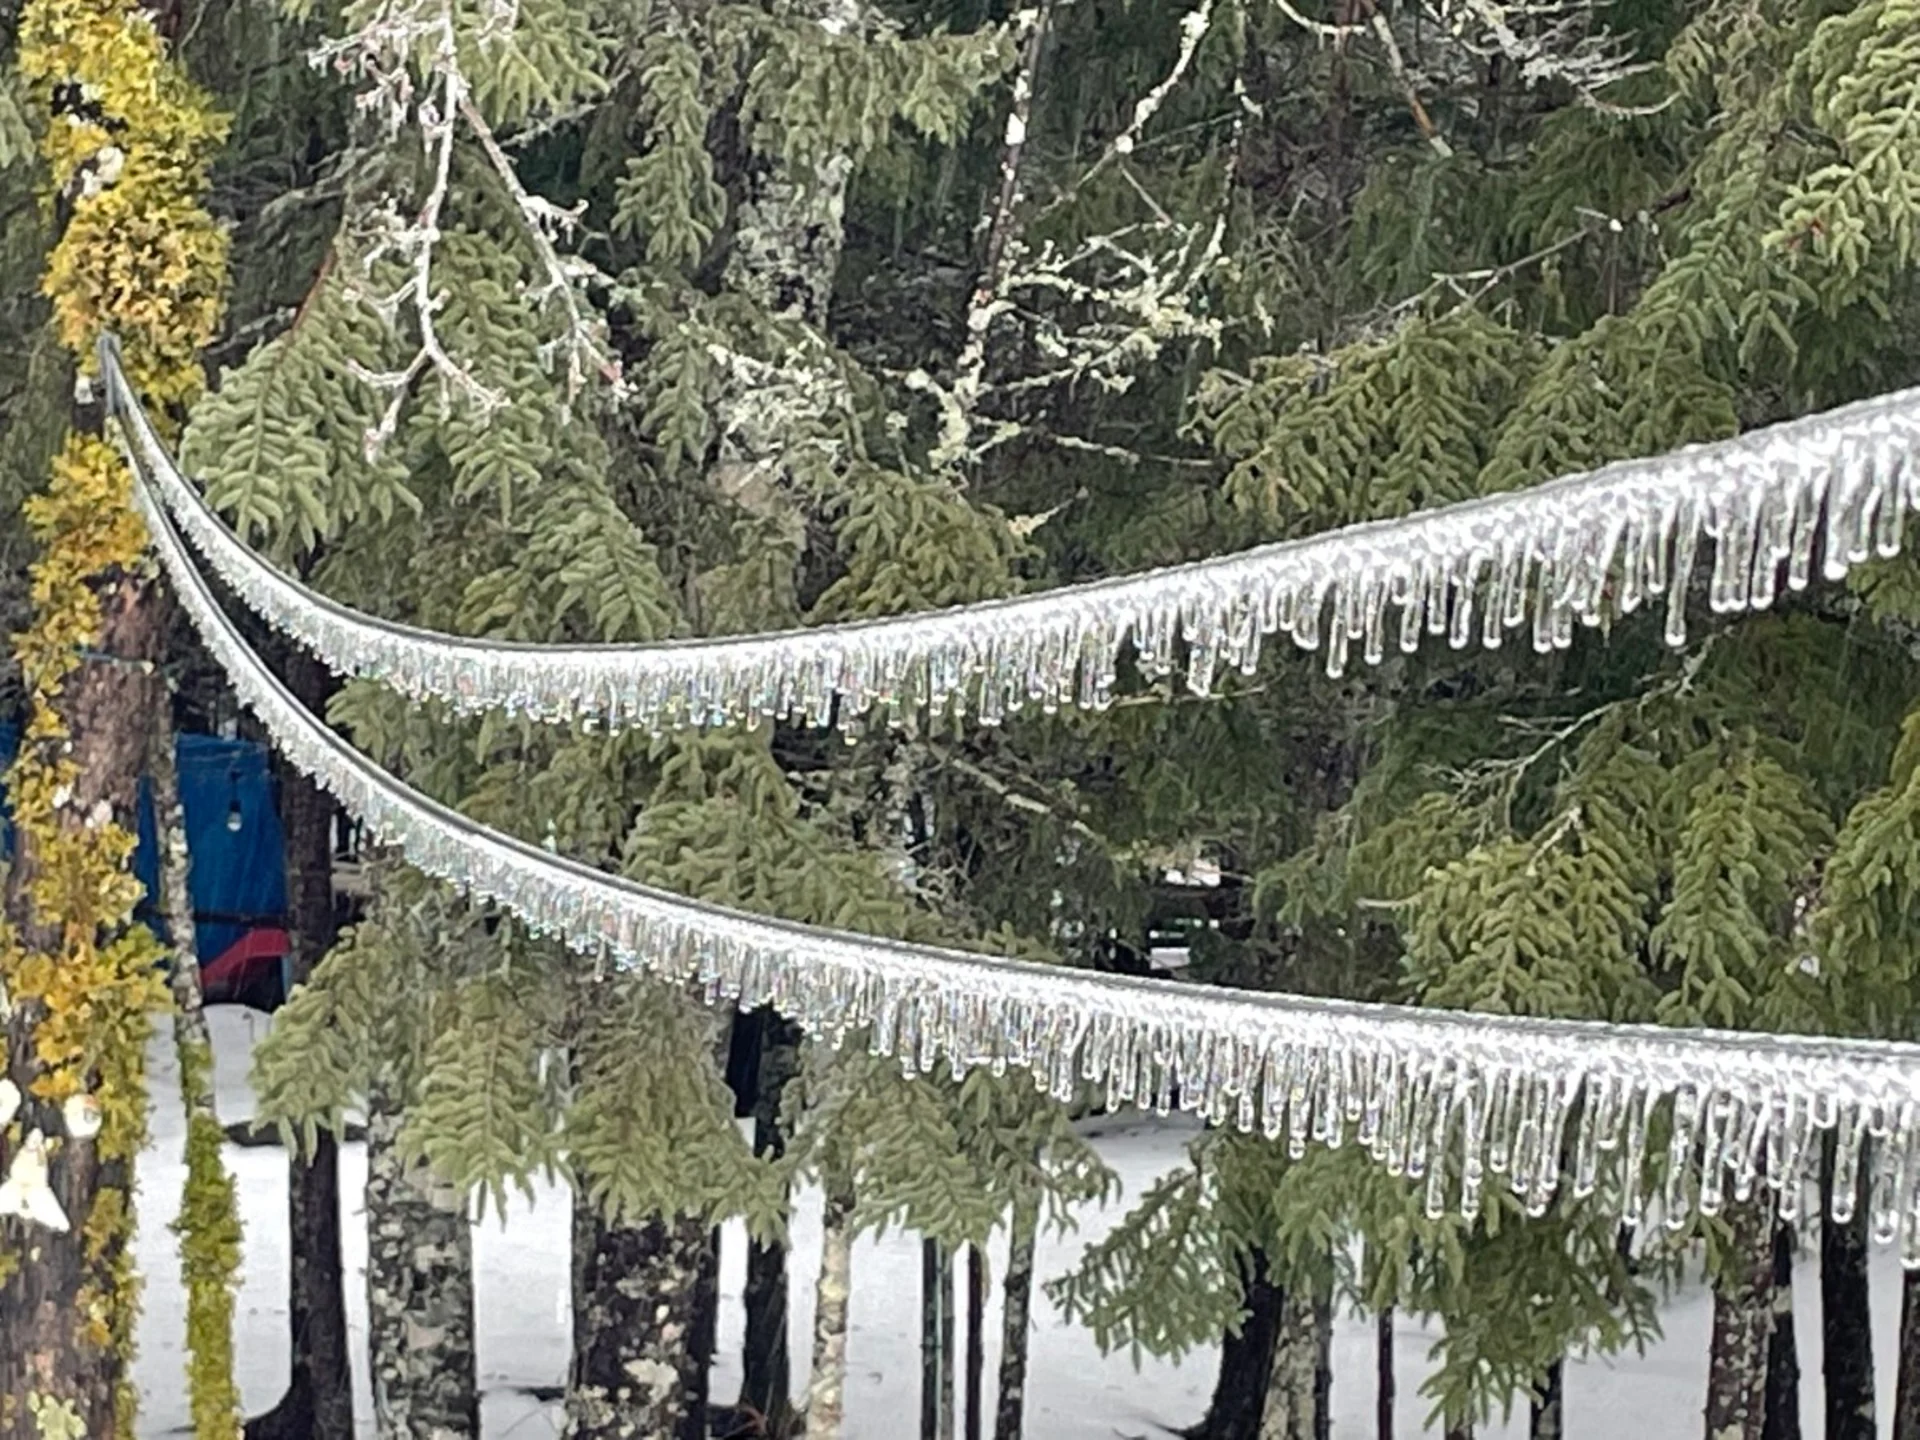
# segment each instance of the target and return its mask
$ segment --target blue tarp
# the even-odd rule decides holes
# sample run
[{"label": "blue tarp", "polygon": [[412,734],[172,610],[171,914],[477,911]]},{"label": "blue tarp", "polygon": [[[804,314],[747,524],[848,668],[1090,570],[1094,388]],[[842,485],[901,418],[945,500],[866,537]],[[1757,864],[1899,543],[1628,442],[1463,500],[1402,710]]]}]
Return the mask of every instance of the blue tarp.
[{"label": "blue tarp", "polygon": [[[251,929],[283,926],[287,902],[283,842],[273,779],[264,747],[253,742],[186,733],[178,737],[176,755],[191,867],[190,890],[196,913],[198,954],[203,965],[212,962]],[[150,788],[143,777],[140,794],[135,871],[149,892],[141,917],[160,930],[154,903],[158,879],[158,849]],[[18,727],[0,723],[0,761],[10,764],[18,745]],[[11,814],[0,814],[5,826],[4,849],[12,853]]]}]

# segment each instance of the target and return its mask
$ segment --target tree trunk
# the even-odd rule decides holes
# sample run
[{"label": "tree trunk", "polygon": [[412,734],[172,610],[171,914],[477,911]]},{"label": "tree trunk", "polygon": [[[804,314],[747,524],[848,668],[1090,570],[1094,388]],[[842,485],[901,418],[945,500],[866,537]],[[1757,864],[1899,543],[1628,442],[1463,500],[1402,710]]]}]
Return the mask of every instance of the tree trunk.
[{"label": "tree trunk", "polygon": [[1265,1252],[1255,1249],[1243,1264],[1244,1305],[1246,1313],[1238,1333],[1224,1337],[1219,1372],[1206,1416],[1196,1430],[1190,1433],[1192,1440],[1257,1440],[1280,1329],[1284,1295],[1270,1280]]},{"label": "tree trunk", "polygon": [[1394,1421],[1396,1388],[1394,1334],[1395,1310],[1389,1305],[1376,1318],[1376,1339],[1375,1350],[1377,1383],[1375,1417],[1376,1440],[1395,1440]]},{"label": "tree trunk", "polygon": [[1773,1262],[1771,1207],[1766,1198],[1758,1195],[1749,1203],[1730,1205],[1725,1212],[1729,1233],[1719,1273],[1713,1277],[1713,1316],[1705,1420],[1705,1440],[1762,1440],[1765,1412],[1768,1342],[1772,1326]]},{"label": "tree trunk", "polygon": [[[1859,1205],[1850,1223],[1840,1225],[1823,1215],[1820,1226],[1820,1281],[1826,1440],[1878,1440],[1868,1273],[1868,1206]],[[1824,1192],[1831,1194],[1834,1140],[1830,1132],[1823,1151]]]},{"label": "tree trunk", "polygon": [[1801,1440],[1799,1408],[1800,1371],[1794,1322],[1792,1282],[1796,1243],[1792,1226],[1782,1224],[1775,1226],[1772,1247],[1772,1330],[1768,1345],[1764,1440]]},{"label": "tree trunk", "polygon": [[1310,1297],[1303,1297],[1296,1291],[1287,1291],[1283,1297],[1258,1434],[1259,1440],[1314,1440],[1319,1426],[1319,1373],[1321,1369],[1320,1328],[1316,1306]]},{"label": "tree trunk", "polygon": [[695,1300],[695,1319],[691,1343],[695,1386],[692,1398],[694,1408],[706,1414],[710,1403],[711,1372],[717,1349],[720,1301],[719,1286],[722,1234],[719,1226],[708,1230],[701,1253]]},{"label": "tree trunk", "polygon": [[[6,971],[14,955],[0,956],[0,983],[8,984],[5,1066],[12,1125],[0,1133],[0,1180],[6,1181],[7,1210],[0,1218],[0,1263],[18,1265],[0,1287],[0,1438],[34,1440],[49,1433],[107,1437],[124,1433],[116,1415],[134,1402],[125,1378],[135,1295],[123,1270],[131,1216],[132,1160],[144,1139],[144,1065],[147,1016],[155,997],[141,988],[146,958],[132,974],[114,965],[108,946],[126,924],[115,915],[40,913],[32,891],[54,859],[48,844],[77,853],[82,875],[125,867],[90,843],[100,817],[132,832],[156,681],[151,664],[162,645],[159,608],[149,586],[117,570],[88,580],[101,605],[96,654],[63,679],[58,709],[69,737],[23,738],[21,764],[61,778],[50,800],[36,798],[31,822],[16,792],[16,850],[7,878],[6,910],[20,951],[97,971],[96,1016],[31,991]],[[118,1029],[104,1052],[61,1061],[84,1095],[104,1102],[89,1116],[35,1093],[36,1083],[48,1077],[42,1044],[61,1045],[51,1024],[77,1029],[88,1045],[99,1039],[103,1018]],[[95,1297],[105,1328],[75,1324],[75,1306],[83,1291]],[[72,552],[77,539],[63,531],[47,538],[47,551]],[[89,1229],[104,1243],[89,1245]]]},{"label": "tree trunk", "polygon": [[954,1440],[954,1361],[953,1346],[954,1332],[952,1256],[939,1241],[929,1238],[923,1240],[922,1263],[922,1355],[921,1440]]},{"label": "tree trunk", "polygon": [[983,1396],[985,1299],[986,1289],[985,1259],[979,1246],[968,1246],[967,1280],[967,1327],[964,1382],[965,1400],[964,1440],[982,1440],[983,1430],[982,1401]]},{"label": "tree trunk", "polygon": [[[792,1408],[788,1313],[789,1309],[788,1256],[783,1244],[765,1245],[750,1239],[744,1295],[745,1324],[741,1402],[765,1415],[773,1431],[788,1423]],[[768,1015],[761,1026],[759,1071],[753,1106],[755,1154],[777,1157],[784,1154],[785,1138],[780,1111],[787,1085],[797,1071],[797,1032],[787,1019]]]},{"label": "tree trunk", "polygon": [[[352,1386],[344,1299],[337,1146],[332,1135],[322,1132],[309,1156],[295,1148],[289,1152],[289,1202],[291,1378],[287,1392],[272,1410],[247,1422],[247,1440],[353,1440]],[[337,938],[331,874],[334,804],[328,795],[275,753],[275,765],[286,854],[291,986],[303,985]],[[280,646],[281,670],[294,696],[314,714],[323,713],[332,681],[317,661],[295,646]]]},{"label": "tree trunk", "polygon": [[805,1440],[838,1440],[843,1421],[848,1309],[851,1273],[853,1191],[851,1187],[830,1181],[827,1187],[810,1378],[806,1399]]},{"label": "tree trunk", "polygon": [[234,1183],[225,1166],[213,1078],[213,1053],[205,1018],[190,881],[190,861],[178,781],[176,739],[167,696],[154,695],[154,712],[149,720],[148,767],[159,852],[160,906],[168,931],[174,1039],[186,1125],[186,1176],[178,1221],[183,1287],[187,1296],[188,1393],[195,1440],[233,1440],[241,1431],[240,1399],[234,1372],[234,1280],[240,1261],[242,1238]]},{"label": "tree trunk", "polygon": [[1330,1289],[1326,1294],[1316,1296],[1313,1307],[1315,1346],[1313,1389],[1313,1434],[1316,1440],[1331,1440],[1331,1394],[1332,1380],[1331,1357],[1333,1326],[1333,1301]]},{"label": "tree trunk", "polygon": [[1907,1271],[1904,1277],[1900,1324],[1897,1386],[1892,1440],[1920,1440],[1920,1271]]},{"label": "tree trunk", "polygon": [[1530,1440],[1563,1440],[1565,1432],[1564,1421],[1564,1361],[1554,1361],[1542,1377],[1532,1401],[1529,1434]]},{"label": "tree trunk", "polygon": [[423,1158],[408,1162],[398,1145],[403,1109],[388,1083],[376,1083],[368,1096],[366,1209],[369,1240],[367,1275],[370,1365],[377,1434],[384,1440],[469,1440],[479,1434],[471,1230],[463,1197],[457,1188],[441,1182]]},{"label": "tree trunk", "polygon": [[1023,1189],[1014,1200],[1010,1222],[1008,1268],[1004,1283],[1003,1342],[999,1368],[994,1440],[1023,1440],[1024,1402],[1030,1340],[1030,1318],[1040,1201],[1038,1192]]},{"label": "tree trunk", "polygon": [[573,1202],[573,1338],[564,1434],[572,1440],[706,1440],[706,1408],[696,1402],[704,1385],[694,1345],[701,1275],[708,1239],[707,1225],[697,1219],[653,1220],[637,1227],[608,1222],[585,1196],[576,1191]]}]

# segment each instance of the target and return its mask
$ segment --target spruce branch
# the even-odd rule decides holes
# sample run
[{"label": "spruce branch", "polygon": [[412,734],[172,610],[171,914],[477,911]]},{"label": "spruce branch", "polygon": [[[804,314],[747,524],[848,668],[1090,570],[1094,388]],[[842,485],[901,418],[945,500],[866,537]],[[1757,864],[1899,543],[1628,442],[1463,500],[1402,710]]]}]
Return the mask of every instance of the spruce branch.
[{"label": "spruce branch", "polygon": [[[364,82],[355,104],[360,114],[379,118],[392,138],[410,126],[417,128],[429,159],[431,179],[419,211],[409,219],[391,201],[373,213],[369,248],[360,258],[363,274],[390,254],[403,258],[407,278],[395,290],[374,297],[353,289],[391,327],[404,309],[413,318],[418,347],[407,366],[384,372],[354,366],[357,379],[392,396],[381,417],[364,438],[369,459],[378,454],[397,429],[408,395],[420,378],[431,373],[441,381],[443,404],[457,395],[486,416],[506,404],[508,397],[484,383],[442,341],[435,318],[448,298],[434,283],[435,252],[442,235],[456,145],[464,122],[504,186],[545,281],[528,295],[537,310],[556,298],[564,318],[562,334],[540,347],[543,369],[562,359],[570,402],[596,373],[619,393],[626,392],[620,366],[604,339],[604,324],[582,304],[581,287],[598,273],[581,258],[562,256],[554,241],[576,229],[581,215],[528,192],[492,127],[473,100],[473,88],[459,61],[459,32],[453,0],[385,0],[357,30],[321,42],[311,53],[312,64]],[[518,0],[488,0],[473,40],[483,48],[510,38],[519,16]],[[423,53],[425,74],[416,82],[414,68]]]}]

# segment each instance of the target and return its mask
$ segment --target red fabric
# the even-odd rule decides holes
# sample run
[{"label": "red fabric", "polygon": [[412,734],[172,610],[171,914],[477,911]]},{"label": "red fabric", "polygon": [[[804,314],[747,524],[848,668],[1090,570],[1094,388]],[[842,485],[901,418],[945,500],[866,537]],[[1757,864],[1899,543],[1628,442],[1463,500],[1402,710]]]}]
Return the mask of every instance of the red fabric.
[{"label": "red fabric", "polygon": [[262,928],[249,931],[213,961],[202,967],[202,988],[207,993],[223,990],[240,982],[252,968],[264,962],[277,962],[290,952],[289,937],[283,929]]}]

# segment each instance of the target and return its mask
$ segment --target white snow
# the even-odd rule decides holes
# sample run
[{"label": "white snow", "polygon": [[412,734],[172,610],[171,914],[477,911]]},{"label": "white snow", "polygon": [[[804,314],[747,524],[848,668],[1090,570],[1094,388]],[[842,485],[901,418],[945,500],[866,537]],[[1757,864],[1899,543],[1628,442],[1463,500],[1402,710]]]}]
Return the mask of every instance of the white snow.
[{"label": "white snow", "polygon": [[[536,1440],[559,1433],[559,1407],[532,1399],[524,1390],[563,1384],[568,1351],[568,1198],[563,1187],[545,1187],[474,1230],[480,1374],[487,1440]],[[1213,1353],[1195,1354],[1178,1366],[1147,1358],[1137,1372],[1125,1353],[1102,1357],[1085,1331],[1063,1324],[1042,1296],[1036,1295],[1026,1432],[1034,1440],[1098,1440],[1160,1436],[1203,1413],[1217,1364]],[[184,1310],[171,1222],[183,1178],[183,1127],[170,1034],[163,1025],[152,1046],[153,1139],[140,1164],[138,1264],[147,1284],[136,1375],[142,1394],[141,1435],[185,1434]],[[1663,1313],[1664,1337],[1641,1356],[1569,1362],[1566,1382],[1567,1427],[1573,1439],[1692,1440],[1700,1434],[1710,1307],[1697,1282],[1681,1291]],[[903,1440],[918,1412],[919,1246],[915,1236],[891,1233],[855,1250],[845,1440]],[[226,1158],[238,1182],[247,1242],[235,1337],[243,1400],[250,1414],[268,1407],[283,1391],[288,1374],[286,1164],[280,1149],[227,1146]],[[1043,1238],[1037,1260],[1043,1280],[1069,1270],[1085,1244],[1106,1233],[1141,1191],[1179,1162],[1192,1129],[1181,1123],[1129,1117],[1098,1122],[1087,1129],[1126,1184],[1122,1199],[1081,1215],[1078,1232]],[[1334,1435],[1372,1439],[1375,1379],[1373,1322],[1348,1316],[1336,1323],[1333,1364]],[[363,1146],[342,1147],[341,1192],[361,1434],[373,1435],[365,1366]],[[222,1122],[249,1118],[248,1054],[271,1018],[236,1006],[211,1008]],[[820,1240],[819,1196],[806,1194],[794,1219],[792,1343],[796,1394],[804,1383]],[[738,1389],[745,1243],[737,1227],[726,1232],[722,1261],[723,1306],[713,1395],[728,1401]],[[1795,1284],[1805,1440],[1822,1437],[1817,1268],[1803,1258]],[[1882,1436],[1889,1434],[1900,1285],[1894,1258],[1877,1251],[1872,1276]],[[1433,1332],[1404,1320],[1396,1331],[1399,1436],[1425,1436],[1426,1401],[1417,1393]],[[990,1433],[1000,1318],[991,1304],[987,1321],[986,1433]],[[1527,1431],[1524,1411],[1480,1431],[1485,1440],[1520,1440]],[[1004,1265],[1004,1240],[990,1251],[990,1280]]]}]

